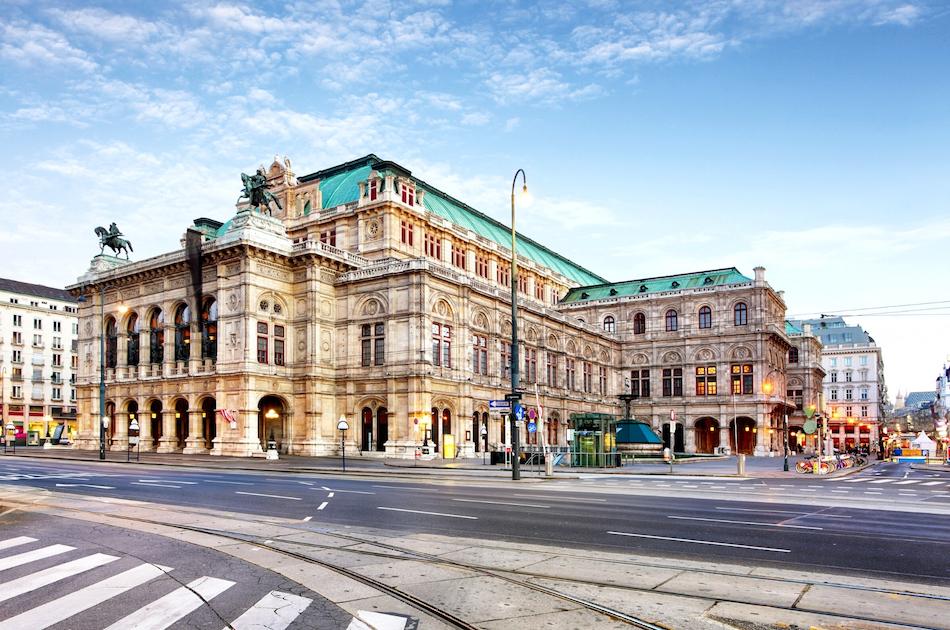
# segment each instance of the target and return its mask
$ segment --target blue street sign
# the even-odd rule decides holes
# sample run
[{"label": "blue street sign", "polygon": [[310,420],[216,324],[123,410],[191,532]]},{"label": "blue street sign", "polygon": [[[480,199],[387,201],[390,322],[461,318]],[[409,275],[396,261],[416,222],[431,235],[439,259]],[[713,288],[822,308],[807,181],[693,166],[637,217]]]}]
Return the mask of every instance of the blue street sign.
[{"label": "blue street sign", "polygon": [[523,421],[525,416],[525,407],[519,403],[515,408],[514,411],[515,416],[518,421]]},{"label": "blue street sign", "polygon": [[529,433],[535,433],[537,430],[537,425],[534,421],[530,421],[527,426],[527,429]]},{"label": "blue street sign", "polygon": [[510,412],[510,405],[509,401],[505,400],[489,400],[488,403],[490,410],[498,412]]}]

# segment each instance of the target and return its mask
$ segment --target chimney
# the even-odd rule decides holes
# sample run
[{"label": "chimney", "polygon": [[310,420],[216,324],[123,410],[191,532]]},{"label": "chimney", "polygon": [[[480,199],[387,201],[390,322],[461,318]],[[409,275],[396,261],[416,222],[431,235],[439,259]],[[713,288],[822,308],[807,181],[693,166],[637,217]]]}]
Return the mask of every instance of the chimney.
[{"label": "chimney", "polygon": [[765,282],[765,268],[761,266],[756,266],[753,270],[755,275],[754,277],[755,279],[754,284],[757,286],[762,286]]},{"label": "chimney", "polygon": [[812,328],[811,324],[807,323],[806,322],[803,326],[803,331],[804,335],[809,336],[812,334],[811,328],[812,330]]}]

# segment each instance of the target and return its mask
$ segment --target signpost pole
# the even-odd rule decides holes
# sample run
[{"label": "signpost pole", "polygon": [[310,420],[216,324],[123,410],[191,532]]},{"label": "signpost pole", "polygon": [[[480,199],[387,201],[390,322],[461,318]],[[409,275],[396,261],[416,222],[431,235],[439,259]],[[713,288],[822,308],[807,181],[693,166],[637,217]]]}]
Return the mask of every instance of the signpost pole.
[{"label": "signpost pole", "polygon": [[338,424],[338,428],[341,432],[341,444],[342,466],[342,471],[345,472],[345,433],[348,428],[348,424],[344,415],[341,415]]}]

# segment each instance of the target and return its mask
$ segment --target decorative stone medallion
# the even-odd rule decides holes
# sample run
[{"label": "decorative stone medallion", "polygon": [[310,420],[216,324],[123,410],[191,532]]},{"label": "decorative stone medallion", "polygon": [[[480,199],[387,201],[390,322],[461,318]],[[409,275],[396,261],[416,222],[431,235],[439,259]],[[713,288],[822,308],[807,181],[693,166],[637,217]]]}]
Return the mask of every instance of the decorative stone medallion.
[{"label": "decorative stone medallion", "polygon": [[379,222],[375,220],[370,220],[367,226],[367,231],[368,235],[372,238],[376,238],[379,234],[380,230],[380,226]]}]

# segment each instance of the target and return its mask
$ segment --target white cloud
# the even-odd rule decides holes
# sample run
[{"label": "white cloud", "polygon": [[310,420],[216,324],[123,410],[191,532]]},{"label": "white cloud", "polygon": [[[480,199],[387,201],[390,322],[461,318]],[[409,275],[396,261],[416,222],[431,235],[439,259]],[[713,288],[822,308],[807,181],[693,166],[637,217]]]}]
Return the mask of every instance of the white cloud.
[{"label": "white cloud", "polygon": [[486,124],[491,120],[491,116],[485,112],[470,112],[463,115],[461,119],[461,124],[468,126],[481,126]]},{"label": "white cloud", "polygon": [[509,132],[513,131],[519,127],[521,121],[519,117],[513,117],[506,120],[505,127],[505,131]]},{"label": "white cloud", "polygon": [[562,79],[561,74],[546,68],[541,68],[522,73],[505,74],[500,72],[494,73],[486,80],[487,88],[498,103],[505,104],[515,102],[555,103],[586,98],[599,94],[603,91],[597,84],[590,84],[583,86],[576,86]]},{"label": "white cloud", "polygon": [[0,58],[24,65],[48,69],[60,67],[65,67],[88,72],[96,70],[98,66],[85,51],[75,47],[61,34],[38,24],[18,22],[12,23],[0,24]]},{"label": "white cloud", "polygon": [[909,26],[920,18],[923,10],[918,6],[910,4],[905,4],[891,9],[886,9],[879,14],[875,24],[879,25],[888,24],[897,24],[903,26]]},{"label": "white cloud", "polygon": [[144,41],[161,29],[157,24],[126,15],[115,14],[100,8],[87,8],[75,10],[50,9],[49,13],[65,27],[72,31],[80,32],[117,43],[138,42]]}]

